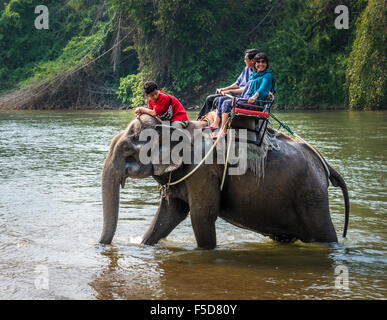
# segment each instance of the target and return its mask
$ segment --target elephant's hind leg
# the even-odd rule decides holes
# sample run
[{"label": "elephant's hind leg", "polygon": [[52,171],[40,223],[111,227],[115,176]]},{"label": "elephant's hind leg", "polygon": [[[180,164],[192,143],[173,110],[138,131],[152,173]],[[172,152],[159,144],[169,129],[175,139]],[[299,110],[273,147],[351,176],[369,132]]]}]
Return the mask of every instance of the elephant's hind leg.
[{"label": "elephant's hind leg", "polygon": [[328,198],[329,197],[309,197],[303,201],[301,201],[297,211],[301,229],[299,238],[304,242],[320,242],[325,243],[338,242],[337,235],[330,216]]}]

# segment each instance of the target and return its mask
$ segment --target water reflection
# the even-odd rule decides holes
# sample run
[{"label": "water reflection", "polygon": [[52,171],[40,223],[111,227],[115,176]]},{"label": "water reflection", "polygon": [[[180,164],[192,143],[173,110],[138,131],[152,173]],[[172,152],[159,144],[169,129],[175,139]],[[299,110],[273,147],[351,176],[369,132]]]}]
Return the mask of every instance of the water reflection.
[{"label": "water reflection", "polygon": [[[319,244],[305,244],[298,242],[291,244],[279,244],[270,242],[265,244],[249,244],[239,245],[237,249],[227,248],[219,248],[215,250],[187,249],[164,247],[162,243],[157,248],[140,246],[131,250],[122,249],[125,254],[115,248],[111,248],[100,253],[109,260],[104,267],[90,284],[97,293],[96,299],[135,299],[141,297],[147,299],[213,299],[218,296],[224,299],[243,299],[247,296],[251,299],[314,299],[322,296],[336,298],[338,293],[334,286],[334,269],[337,264],[331,247]],[[142,250],[140,258],[132,254],[138,250]]]},{"label": "water reflection", "polygon": [[107,263],[89,284],[95,290],[97,299],[163,299],[164,297],[159,283],[160,271],[155,261],[137,257],[132,254],[120,254],[116,248],[109,246],[111,248],[105,248],[101,253],[102,256],[107,258]]}]

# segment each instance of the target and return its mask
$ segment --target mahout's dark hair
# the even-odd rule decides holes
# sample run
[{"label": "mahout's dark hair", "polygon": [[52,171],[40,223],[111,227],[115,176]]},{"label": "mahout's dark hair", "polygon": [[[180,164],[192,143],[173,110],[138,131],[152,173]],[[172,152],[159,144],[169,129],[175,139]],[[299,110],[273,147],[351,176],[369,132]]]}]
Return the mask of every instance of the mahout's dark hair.
[{"label": "mahout's dark hair", "polygon": [[248,57],[250,60],[254,58],[256,54],[260,52],[260,50],[253,48],[252,49],[248,49],[245,51],[245,55],[248,54]]},{"label": "mahout's dark hair", "polygon": [[265,52],[261,52],[257,53],[254,57],[254,65],[258,60],[263,59],[265,60],[267,64],[267,68],[269,68],[269,59],[266,53]]},{"label": "mahout's dark hair", "polygon": [[154,91],[158,89],[158,88],[157,84],[153,81],[149,81],[145,82],[145,83],[143,87],[145,93],[148,94],[149,94]]}]

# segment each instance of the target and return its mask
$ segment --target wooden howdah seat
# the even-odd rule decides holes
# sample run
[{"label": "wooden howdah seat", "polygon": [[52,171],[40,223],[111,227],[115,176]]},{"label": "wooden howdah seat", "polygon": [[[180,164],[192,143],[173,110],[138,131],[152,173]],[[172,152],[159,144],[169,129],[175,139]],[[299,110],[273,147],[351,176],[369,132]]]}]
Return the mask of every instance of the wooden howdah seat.
[{"label": "wooden howdah seat", "polygon": [[264,100],[257,100],[255,103],[251,104],[246,101],[249,99],[243,99],[230,96],[233,99],[232,104],[232,110],[230,113],[230,128],[237,129],[247,129],[247,142],[255,144],[259,146],[262,144],[263,138],[266,131],[269,119],[270,113],[271,108],[274,102],[274,94],[270,93],[268,97]]}]

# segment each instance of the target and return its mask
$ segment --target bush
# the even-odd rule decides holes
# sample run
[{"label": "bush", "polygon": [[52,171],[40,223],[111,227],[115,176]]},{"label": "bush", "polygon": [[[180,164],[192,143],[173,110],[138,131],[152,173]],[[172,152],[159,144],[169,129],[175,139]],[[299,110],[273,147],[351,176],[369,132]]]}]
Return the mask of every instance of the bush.
[{"label": "bush", "polygon": [[121,79],[119,87],[117,94],[123,103],[129,104],[131,108],[135,108],[141,106],[145,104],[143,87],[144,83],[150,79],[150,72],[148,68],[144,67],[139,73],[135,74],[130,74],[125,77]]}]

